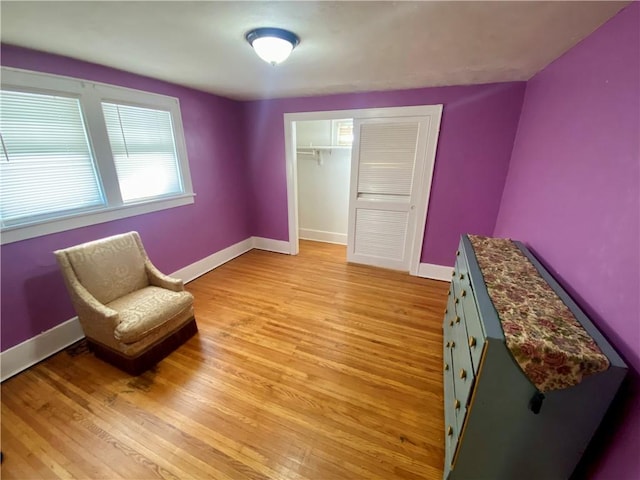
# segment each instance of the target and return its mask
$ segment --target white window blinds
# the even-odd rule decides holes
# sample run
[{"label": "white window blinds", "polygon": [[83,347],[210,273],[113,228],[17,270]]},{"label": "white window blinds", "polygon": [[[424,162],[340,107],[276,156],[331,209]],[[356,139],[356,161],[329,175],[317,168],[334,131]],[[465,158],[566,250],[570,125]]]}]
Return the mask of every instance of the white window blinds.
[{"label": "white window blinds", "polygon": [[0,216],[4,227],[30,220],[42,219],[53,213],[78,211],[105,204],[99,184],[79,102],[76,98],[3,90],[0,94],[0,132],[2,145],[0,156]]},{"label": "white window blinds", "polygon": [[351,146],[353,142],[353,122],[350,118],[350,120],[341,120],[337,121],[336,125],[336,129],[337,139],[336,144],[340,146]]},{"label": "white window blinds", "polygon": [[103,102],[102,107],[123,201],[127,202],[183,192],[170,112],[166,111]]}]

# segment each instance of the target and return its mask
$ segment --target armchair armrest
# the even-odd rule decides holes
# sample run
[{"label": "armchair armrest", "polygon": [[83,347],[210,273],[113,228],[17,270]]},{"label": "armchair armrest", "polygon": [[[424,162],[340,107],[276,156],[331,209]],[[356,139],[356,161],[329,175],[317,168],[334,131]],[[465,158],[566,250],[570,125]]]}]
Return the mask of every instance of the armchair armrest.
[{"label": "armchair armrest", "polygon": [[67,282],[75,309],[86,337],[97,340],[104,344],[109,345],[115,342],[114,332],[117,326],[120,322],[120,318],[117,311],[106,306],[98,301],[77,279],[73,278]]},{"label": "armchair armrest", "polygon": [[162,273],[147,259],[145,263],[147,274],[150,284],[156,286],[177,292],[184,291],[184,284],[182,280],[168,276]]},{"label": "armchair armrest", "polygon": [[114,327],[119,323],[118,312],[108,307],[101,303],[81,284],[77,280],[74,279],[70,281],[76,301],[85,309],[89,310],[98,315],[106,320],[110,320]]},{"label": "armchair armrest", "polygon": [[72,268],[66,255],[63,251],[56,251],[55,254],[63,273],[63,277],[75,309],[86,336],[94,338],[113,338],[113,332],[120,321],[119,315],[117,311],[108,307],[97,300],[78,280]]}]

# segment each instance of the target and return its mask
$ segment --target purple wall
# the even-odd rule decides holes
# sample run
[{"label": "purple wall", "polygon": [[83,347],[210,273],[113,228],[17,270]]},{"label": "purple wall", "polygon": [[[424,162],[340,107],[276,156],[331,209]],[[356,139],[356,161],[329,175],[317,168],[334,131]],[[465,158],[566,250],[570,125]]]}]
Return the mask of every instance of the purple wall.
[{"label": "purple wall", "polygon": [[629,386],[625,386],[626,397],[616,406],[615,420],[595,442],[611,443],[610,448],[590,450],[595,457],[587,472],[599,479],[623,479],[640,478],[639,454],[640,450],[640,397],[637,374],[640,370],[640,91],[640,5],[636,2],[629,6],[606,24],[528,82],[521,118],[495,232],[495,236],[505,236],[525,241],[566,287],[625,358],[633,370]]},{"label": "purple wall", "polygon": [[422,262],[444,265],[453,265],[453,255],[461,234],[467,232],[490,235],[493,231],[508,167],[524,93],[524,83],[504,83],[485,85],[416,89],[412,90],[364,93],[245,102],[245,111],[249,170],[254,196],[254,235],[288,241],[287,198],[283,114],[295,112],[438,104],[444,106],[422,254]]},{"label": "purple wall", "polygon": [[162,271],[172,272],[250,236],[248,187],[244,162],[245,155],[239,132],[242,127],[242,106],[237,102],[152,79],[67,58],[6,45],[2,45],[1,56],[2,65],[76,77],[179,97],[194,190],[197,194],[194,204],[8,244],[1,247],[1,347],[3,351],[75,316],[52,253],[56,249],[105,236],[135,229],[139,231],[151,258]]}]

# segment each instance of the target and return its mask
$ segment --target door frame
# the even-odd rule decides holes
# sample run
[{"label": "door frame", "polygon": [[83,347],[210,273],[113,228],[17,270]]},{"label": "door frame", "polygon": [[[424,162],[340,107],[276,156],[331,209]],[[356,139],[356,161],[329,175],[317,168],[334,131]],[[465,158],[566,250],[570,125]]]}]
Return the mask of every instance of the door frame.
[{"label": "door frame", "polygon": [[[431,189],[443,105],[430,105],[339,110],[296,112],[284,113],[284,127],[287,193],[288,213],[289,245],[289,253],[296,256],[299,252],[297,176],[296,143],[295,132],[293,126],[293,122],[313,120],[328,120],[346,118],[367,118],[417,116],[430,116],[433,127],[429,127],[425,160],[425,165],[420,183],[423,187],[418,197],[416,217],[416,227],[411,244],[410,261],[410,274],[414,276],[418,274]],[[353,169],[353,153],[350,164]]]}]

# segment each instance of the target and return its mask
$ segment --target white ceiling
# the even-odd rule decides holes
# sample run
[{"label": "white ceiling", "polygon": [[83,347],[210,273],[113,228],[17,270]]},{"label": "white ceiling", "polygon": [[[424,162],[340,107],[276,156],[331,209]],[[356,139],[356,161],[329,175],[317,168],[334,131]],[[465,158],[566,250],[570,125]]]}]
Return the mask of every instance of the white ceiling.
[{"label": "white ceiling", "polygon": [[[315,95],[319,94],[497,82],[528,79],[614,15],[629,2],[384,2],[246,2],[242,1],[224,2],[15,2],[3,0],[0,4],[2,42],[64,55],[121,69],[237,99],[249,99]],[[285,63],[273,68],[258,58],[243,38],[247,31],[260,25],[287,28],[300,36],[301,43]]]}]

